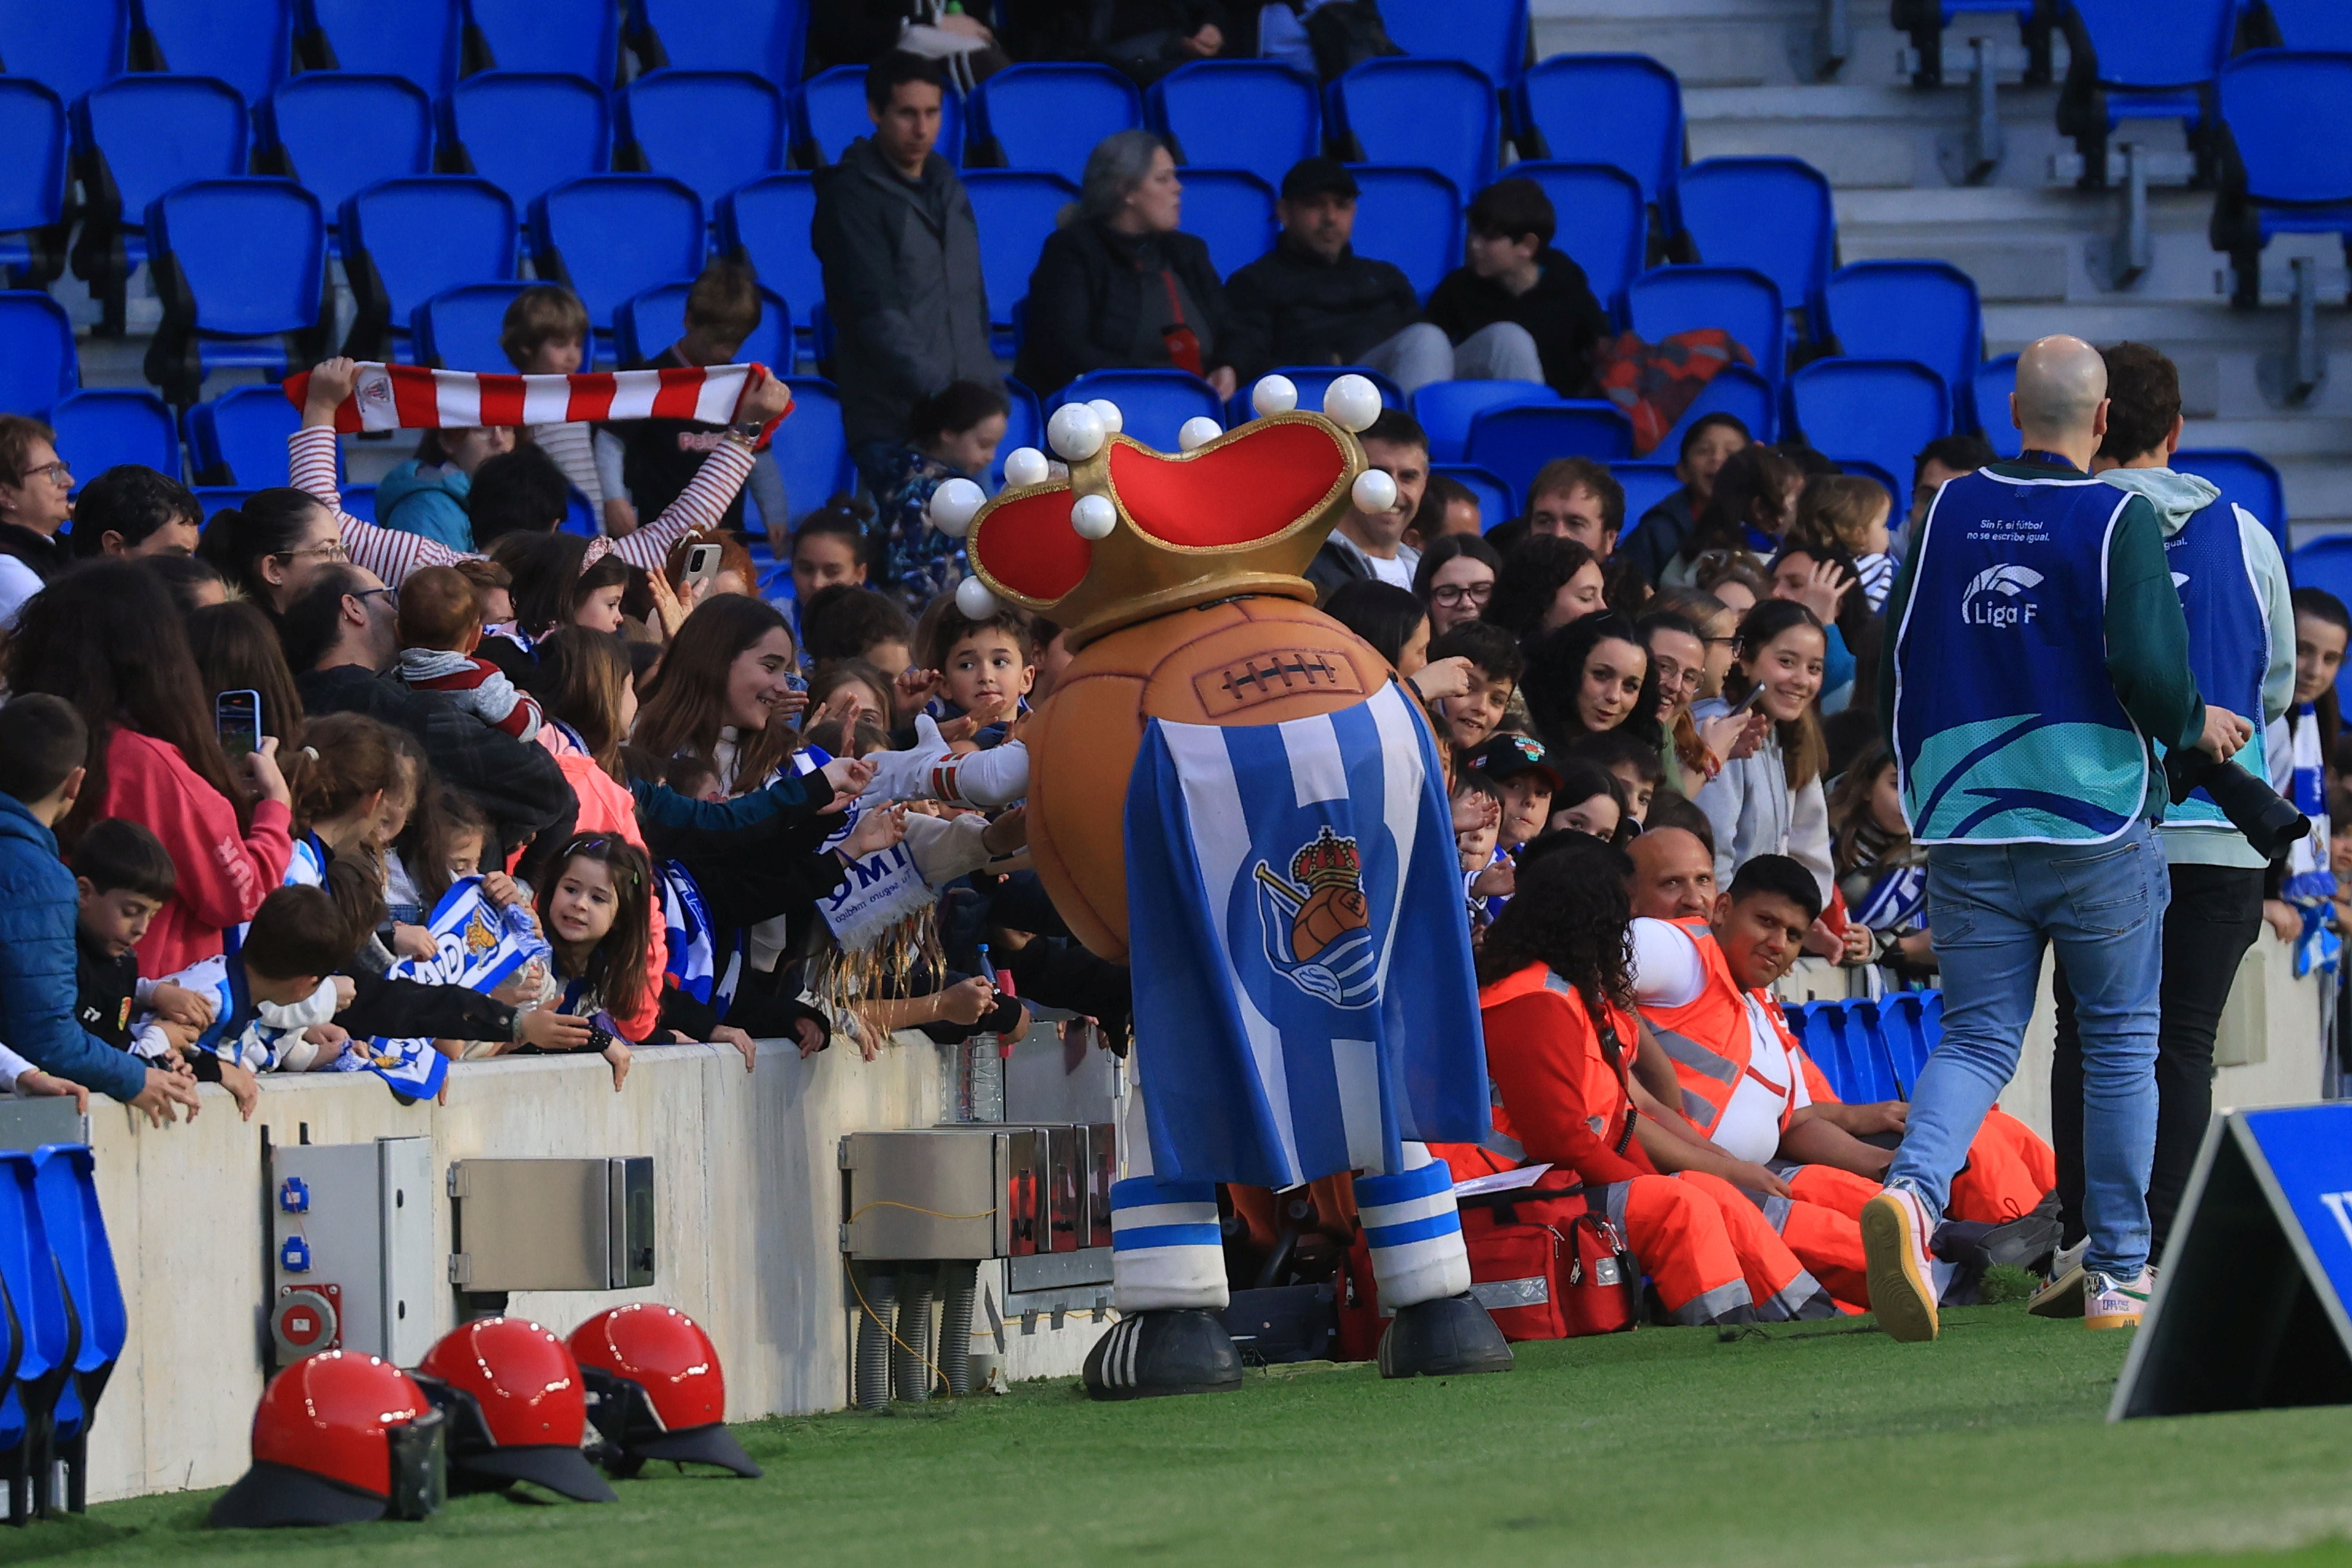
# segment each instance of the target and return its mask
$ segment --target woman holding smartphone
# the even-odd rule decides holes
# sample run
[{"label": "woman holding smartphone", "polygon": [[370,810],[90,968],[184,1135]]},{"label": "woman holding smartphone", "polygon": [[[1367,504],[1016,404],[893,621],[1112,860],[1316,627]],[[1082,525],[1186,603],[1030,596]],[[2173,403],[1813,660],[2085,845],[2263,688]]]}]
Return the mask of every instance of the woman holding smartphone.
[{"label": "woman holding smartphone", "polygon": [[1769,718],[1770,727],[1750,755],[1727,763],[1695,796],[1715,830],[1717,886],[1727,888],[1738,867],[1759,854],[1792,856],[1815,875],[1826,909],[1833,892],[1831,838],[1822,777],[1827,752],[1814,705],[1822,689],[1826,634],[1812,612],[1791,600],[1769,599],[1751,609],[1739,624],[1734,663],[1725,681],[1723,697],[1696,704],[1692,715],[1703,730],[1719,715],[1753,710]]}]

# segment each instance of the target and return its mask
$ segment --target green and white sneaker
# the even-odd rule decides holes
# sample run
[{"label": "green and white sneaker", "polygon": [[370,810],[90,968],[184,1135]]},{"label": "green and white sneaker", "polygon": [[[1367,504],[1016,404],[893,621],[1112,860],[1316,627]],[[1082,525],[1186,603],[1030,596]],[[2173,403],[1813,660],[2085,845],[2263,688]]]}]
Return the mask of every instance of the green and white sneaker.
[{"label": "green and white sneaker", "polygon": [[2098,1271],[2086,1272],[2084,1281],[2083,1312],[2085,1327],[2094,1330],[2137,1328],[2140,1323],[2155,1287],[2154,1269],[2144,1268],[2137,1279],[2125,1283]]}]

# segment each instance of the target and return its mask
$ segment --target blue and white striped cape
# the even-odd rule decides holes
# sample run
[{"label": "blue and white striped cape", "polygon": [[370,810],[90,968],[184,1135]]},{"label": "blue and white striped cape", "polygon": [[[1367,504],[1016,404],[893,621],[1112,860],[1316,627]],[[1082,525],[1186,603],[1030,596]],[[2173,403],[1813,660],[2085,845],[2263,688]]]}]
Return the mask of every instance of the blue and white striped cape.
[{"label": "blue and white striped cape", "polygon": [[1135,1037],[1155,1171],[1161,1178],[1287,1186],[1348,1170],[1402,1171],[1402,1142],[1479,1142],[1490,1129],[1487,1081],[1458,860],[1433,740],[1410,701],[1392,682],[1361,704],[1323,716],[1267,726],[1206,726],[1151,721],[1129,784],[1125,823]]},{"label": "blue and white striped cape", "polygon": [[678,861],[665,860],[656,868],[660,883],[660,913],[666,931],[665,977],[673,987],[698,1003],[712,1007],[722,1022],[730,1010],[740,979],[746,952],[745,931],[735,931],[722,958],[716,931],[698,886],[690,871]]},{"label": "blue and white striped cape", "polygon": [[[529,963],[545,958],[551,951],[524,908],[501,908],[482,896],[479,876],[456,880],[436,906],[426,926],[436,945],[434,958],[398,960],[387,971],[389,977],[432,984],[458,985],[488,994]],[[333,1071],[375,1071],[397,1095],[421,1100],[439,1091],[448,1063],[428,1039],[388,1039],[352,1040],[333,1066]]]}]

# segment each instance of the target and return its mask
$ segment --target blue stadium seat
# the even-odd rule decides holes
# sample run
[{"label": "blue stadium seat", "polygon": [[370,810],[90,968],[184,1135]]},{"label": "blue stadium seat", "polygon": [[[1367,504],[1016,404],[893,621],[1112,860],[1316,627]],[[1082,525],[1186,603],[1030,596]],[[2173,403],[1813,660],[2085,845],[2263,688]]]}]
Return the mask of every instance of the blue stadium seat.
[{"label": "blue stadium seat", "polygon": [[787,106],[783,96],[770,81],[744,72],[667,69],[638,78],[618,94],[618,133],[623,145],[634,145],[651,172],[681,181],[696,192],[707,207],[740,185],[782,168],[787,146]]},{"label": "blue stadium seat", "polygon": [[1753,439],[1769,442],[1778,438],[1780,390],[1767,382],[1761,374],[1747,366],[1732,364],[1718,371],[1655,447],[1653,455],[1664,461],[1677,458],[1685,432],[1700,419],[1713,414],[1728,414],[1740,419]]},{"label": "blue stadium seat", "polygon": [[1643,200],[1658,209],[1662,233],[1678,232],[1677,182],[1685,156],[1685,125],[1679,82],[1672,71],[1650,56],[1632,54],[1556,55],[1528,69],[1515,90],[1515,141],[1523,153],[1559,162],[1610,164],[1625,170],[1641,184]]},{"label": "blue stadium seat", "polygon": [[[865,100],[863,66],[841,66],[824,71],[802,83],[795,100],[793,142],[811,162],[820,165],[836,163],[852,142],[871,135],[874,128]],[[950,163],[960,163],[963,145],[963,97],[951,88],[942,94],[940,125],[933,149]]]},{"label": "blue stadium seat", "polygon": [[2212,85],[2229,54],[2240,6],[2236,0],[2068,0],[2064,18],[2072,60],[2058,117],[2058,130],[2075,138],[2090,184],[2105,184],[2106,138],[2126,119],[2179,119],[2188,123],[2193,148],[2212,118]]},{"label": "blue stadium seat", "polygon": [[593,321],[609,321],[625,301],[648,289],[700,273],[707,251],[702,205],[693,191],[675,179],[655,174],[598,174],[564,183],[532,203],[530,222],[536,266],[577,292]]},{"label": "blue stadium seat", "polygon": [[1920,1070],[1940,1037],[1943,999],[1940,990],[1891,993],[1878,1002],[1880,1034],[1898,1094],[1881,1098],[1910,1098]]},{"label": "blue stadium seat", "polygon": [[2352,51],[2352,12],[2336,0],[2265,0],[2284,47],[2299,51]]},{"label": "blue stadium seat", "polygon": [[[823,276],[810,237],[815,202],[813,175],[806,173],[782,173],[760,178],[721,196],[715,205],[716,234],[719,251],[748,261],[762,283],[793,304],[804,324],[823,300]],[[812,334],[803,324],[799,333],[804,346]]]},{"label": "blue stadium seat", "polygon": [[1788,411],[1809,445],[1840,460],[1850,454],[1869,460],[1889,474],[1909,474],[1915,455],[1929,442],[1952,431],[1949,393],[1942,378],[1925,366],[1906,361],[1832,358],[1814,362],[1790,376]]},{"label": "blue stadium seat", "polygon": [[1327,87],[1327,111],[1335,137],[1351,162],[1414,165],[1433,169],[1447,177],[1461,193],[1480,190],[1496,177],[1499,157],[1500,111],[1494,83],[1475,68],[1455,60],[1385,56],[1360,63]]},{"label": "blue stadium seat", "polygon": [[251,105],[258,105],[287,78],[290,63],[292,19],[290,0],[136,0],[138,12],[155,47],[158,68],[182,74],[216,77],[236,88]]},{"label": "blue stadium seat", "polygon": [[793,412],[778,426],[771,444],[790,499],[795,524],[809,512],[822,507],[834,494],[854,492],[857,480],[848,452],[838,395],[833,382],[814,377],[787,377],[793,399]]},{"label": "blue stadium seat", "polygon": [[1003,489],[1004,482],[1003,461],[1012,451],[1026,447],[1045,449],[1045,421],[1041,405],[1034,393],[1017,380],[1008,377],[1003,384],[1008,402],[1006,430],[997,447],[995,459],[991,467],[987,487],[992,494]]},{"label": "blue stadium seat", "polygon": [[2280,474],[2267,459],[2253,452],[2240,448],[2177,449],[2170,466],[2178,472],[2196,474],[2219,486],[2226,499],[2246,509],[2272,532],[2283,554],[2290,552],[2289,513]]},{"label": "blue stadium seat", "polygon": [[1482,532],[1489,532],[1501,524],[1517,517],[1519,510],[1516,493],[1508,483],[1485,468],[1461,463],[1432,464],[1432,476],[1443,474],[1465,486],[1478,500]]},{"label": "blue stadium seat", "polygon": [[378,0],[300,0],[297,24],[300,46],[313,68],[401,76],[416,83],[436,100],[455,83],[459,62],[462,24],[457,0],[403,0],[396,5]]},{"label": "blue stadium seat", "polygon": [[130,0],[75,0],[64,5],[53,0],[0,0],[0,64],[9,75],[29,78],[46,84],[67,104],[126,69],[130,24]]},{"label": "blue stadium seat", "polygon": [[350,197],[382,180],[431,172],[435,142],[433,106],[423,89],[404,77],[312,71],[289,79],[258,107],[261,141],[277,171],[294,178],[317,195],[326,212],[336,215]]},{"label": "blue stadium seat", "polygon": [[5,167],[0,169],[0,268],[9,269],[16,283],[47,283],[62,272],[66,240],[68,137],[65,107],[58,96],[46,85],[27,79],[0,76],[0,145],[9,149]]},{"label": "blue stadium seat", "polygon": [[499,344],[504,314],[515,297],[530,285],[520,281],[471,284],[449,289],[415,306],[410,321],[415,363],[436,367],[479,372],[510,372],[514,369]]},{"label": "blue stadium seat", "polygon": [[1465,461],[1490,469],[1523,497],[1536,472],[1553,458],[1580,455],[1607,463],[1632,457],[1632,431],[1628,419],[1614,405],[1603,401],[1560,400],[1550,403],[1491,408],[1474,417],[1465,450]]},{"label": "blue stadium seat", "polygon": [[376,486],[372,484],[362,485],[343,484],[340,488],[342,509],[349,515],[372,523],[377,521],[375,508]]},{"label": "blue stadium seat", "polygon": [[33,1152],[34,1187],[59,1278],[80,1332],[70,1379],[60,1396],[58,1455],[67,1468],[67,1509],[82,1512],[86,1503],[88,1435],[100,1398],[128,1337],[127,1311],[94,1184],[91,1152],[86,1145],[44,1145]]},{"label": "blue stadium seat", "polygon": [[4,1287],[18,1348],[13,1377],[0,1401],[0,1465],[8,1474],[10,1522],[22,1524],[31,1511],[46,1511],[50,1482],[51,1445],[56,1407],[73,1373],[83,1333],[66,1300],[63,1284],[38,1199],[34,1155],[27,1150],[0,1151],[0,1289]]},{"label": "blue stadium seat", "polygon": [[1093,372],[1075,379],[1052,398],[1048,413],[1066,403],[1107,398],[1120,406],[1123,433],[1153,448],[1171,454],[1181,451],[1178,436],[1181,426],[1191,417],[1206,416],[1223,424],[1222,402],[1206,382],[1186,371],[1169,369],[1122,369]]},{"label": "blue stadium seat", "polygon": [[252,177],[194,181],[167,194],[147,210],[156,287],[164,314],[146,360],[148,378],[176,405],[194,402],[204,374],[220,367],[259,367],[275,375],[325,348],[318,334],[332,321],[325,289],[325,222],[316,196],[289,180]]},{"label": "blue stadium seat", "polygon": [[1942,50],[1944,33],[1964,15],[2007,15],[2014,17],[2029,56],[2024,80],[2032,85],[2047,85],[2052,74],[2051,36],[2058,5],[2048,0],[1919,0],[1910,7],[1907,18],[1899,0],[1895,14],[1895,25],[1907,32],[1919,58],[1911,79],[1915,86],[1937,86],[1944,80]]},{"label": "blue stadium seat", "polygon": [[142,231],[147,209],[159,196],[189,180],[244,174],[247,168],[248,116],[245,101],[234,88],[215,79],[144,73],[122,77],[94,89],[73,105],[70,115],[77,171],[89,205],[73,254],[73,271],[106,300],[110,324],[120,325],[124,281],[148,255],[150,237]]},{"label": "blue stadium seat", "polygon": [[[1561,399],[1549,386],[1539,383],[1492,380],[1450,380],[1425,384],[1411,396],[1411,410],[1429,438],[1432,463],[1457,463],[1463,461],[1473,422],[1478,415],[1490,408],[1558,404]],[[1310,405],[1302,396],[1301,406],[1319,406],[1319,403]]]},{"label": "blue stadium seat", "polygon": [[971,94],[964,160],[969,166],[980,153],[1010,168],[1052,173],[1076,184],[1081,180],[1088,153],[1107,135],[1142,125],[1141,99],[1133,82],[1107,65],[1088,63],[1032,63],[1011,66],[985,79]]},{"label": "blue stadium seat", "polygon": [[1969,396],[1976,426],[2000,458],[2014,458],[2021,453],[2023,440],[2010,414],[2009,398],[2015,387],[2017,354],[2011,353],[1980,363],[1972,376]]},{"label": "blue stadium seat", "polygon": [[48,293],[39,290],[0,291],[0,413],[39,416],[79,384],[79,370],[71,321],[61,305]]},{"label": "blue stadium seat", "polygon": [[800,82],[803,73],[803,48],[812,6],[825,0],[627,0],[631,15],[629,43],[646,69],[749,70],[782,85]]},{"label": "blue stadium seat", "polygon": [[358,310],[344,352],[357,358],[383,359],[408,346],[412,313],[426,300],[462,284],[513,278],[517,270],[517,217],[512,203],[493,183],[470,175],[425,175],[388,181],[362,191],[345,202],[339,216],[344,264]]},{"label": "blue stadium seat", "polygon": [[1641,187],[1632,175],[1614,166],[1534,161],[1510,164],[1507,176],[1530,179],[1545,192],[1559,219],[1553,245],[1580,264],[1596,298],[1622,323],[1624,318],[1626,287],[1643,268],[1649,226]]},{"label": "blue stadium seat", "polygon": [[1775,387],[1782,378],[1785,322],[1782,294],[1765,275],[1742,267],[1699,264],[1654,268],[1633,280],[1627,294],[1628,320],[1633,331],[1653,344],[1678,332],[1701,329],[1721,329],[1750,352],[1759,374]]},{"label": "blue stadium seat", "polygon": [[[625,363],[649,360],[678,339],[684,330],[684,311],[692,279],[659,285],[631,299],[616,310],[612,323],[618,360]],[[761,320],[735,357],[737,363],[758,363],[779,374],[789,374],[794,366],[793,326],[786,300],[773,290],[763,286],[759,290],[762,307]]]},{"label": "blue stadium seat", "polygon": [[[1637,526],[1643,514],[1681,488],[1682,483],[1673,462],[1619,462],[1611,465],[1611,472],[1625,491],[1625,509],[1620,540]],[[1672,438],[1659,449],[1670,452],[1675,449]]]},{"label": "blue stadium seat", "polygon": [[300,426],[300,413],[278,385],[264,385],[234,388],[189,409],[185,420],[192,470],[198,481],[208,486],[267,486],[279,482],[288,464],[288,440]]},{"label": "blue stadium seat", "polygon": [[73,468],[78,480],[84,480],[120,464],[134,464],[152,468],[177,479],[183,472],[178,437],[168,407],[152,393],[137,389],[111,388],[77,391],[60,400],[48,415],[60,457]]},{"label": "blue stadium seat", "polygon": [[1843,353],[1860,358],[1914,361],[1928,367],[1944,380],[1954,411],[1966,418],[1969,384],[1982,357],[1982,317],[1976,286],[1969,275],[1946,262],[1927,260],[1875,260],[1853,263],[1832,275],[1826,290],[1830,325]]},{"label": "blue stadium seat", "polygon": [[1835,260],[1836,237],[1832,196],[1826,177],[1802,159],[1777,157],[1727,157],[1705,160],[1681,172],[1677,196],[1683,224],[1700,262],[1749,268],[1773,280],[1790,311],[1804,310],[1807,336],[1821,337],[1823,292]]},{"label": "blue stadium seat", "polygon": [[1268,253],[1277,233],[1275,191],[1254,173],[1237,169],[1188,168],[1181,173],[1181,228],[1205,240],[1215,270],[1222,278]]},{"label": "blue stadium seat", "polygon": [[442,141],[459,154],[467,172],[479,174],[506,192],[520,213],[553,185],[610,168],[611,131],[606,93],[593,82],[578,76],[491,70],[461,80],[442,104]]},{"label": "blue stadium seat", "polygon": [[981,245],[982,266],[992,322],[1003,348],[1013,324],[1015,309],[1025,297],[1045,241],[1055,232],[1062,206],[1077,199],[1076,185],[1058,175],[1024,171],[971,170],[962,175],[974,212]]},{"label": "blue stadium seat", "polygon": [[2275,49],[2239,56],[2222,71],[2219,89],[2220,112],[2233,157],[2222,159],[2222,179],[2210,227],[2211,244],[2231,255],[2239,274],[2235,303],[2249,309],[2258,304],[2261,252],[2275,234],[2317,233],[2352,236],[2352,146],[2340,132],[2345,104],[2352,100],[2352,53],[2302,55]]},{"label": "blue stadium seat", "polygon": [[223,510],[242,508],[257,491],[253,489],[236,487],[191,487],[207,521]]},{"label": "blue stadium seat", "polygon": [[[1297,394],[1297,409],[1320,412],[1329,384],[1342,375],[1356,374],[1370,380],[1380,393],[1383,408],[1406,409],[1409,402],[1394,383],[1382,373],[1362,366],[1278,366],[1267,373],[1285,376],[1292,382]],[[1231,428],[1257,416],[1251,396],[1255,383],[1241,384],[1226,406],[1223,422]]]},{"label": "blue stadium seat", "polygon": [[1462,204],[1456,188],[1444,176],[1423,168],[1357,165],[1350,168],[1361,189],[1352,243],[1356,253],[1397,264],[1424,300],[1447,272],[1461,263],[1464,251]]},{"label": "blue stadium seat", "polygon": [[1284,174],[1297,162],[1320,151],[1321,120],[1318,84],[1303,72],[1275,60],[1211,59],[1188,63],[1155,82],[1146,94],[1146,114],[1150,126],[1173,141],[1184,163],[1192,167],[1248,169],[1278,191]]},{"label": "blue stadium seat", "polygon": [[1410,56],[1465,61],[1479,69],[1497,84],[1508,85],[1528,67],[1530,52],[1528,0],[1447,0],[1443,4],[1405,4],[1385,6],[1381,14],[1392,41]]},{"label": "blue stadium seat", "polygon": [[612,0],[463,0],[467,17],[488,54],[488,67],[499,70],[578,75],[603,88],[613,85],[618,65],[617,13]]}]

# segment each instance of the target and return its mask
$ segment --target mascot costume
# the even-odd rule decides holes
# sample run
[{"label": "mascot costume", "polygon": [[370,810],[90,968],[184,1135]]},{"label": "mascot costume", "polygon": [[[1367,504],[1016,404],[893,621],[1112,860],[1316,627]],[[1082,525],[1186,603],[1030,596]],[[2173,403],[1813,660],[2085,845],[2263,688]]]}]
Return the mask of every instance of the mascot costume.
[{"label": "mascot costume", "polygon": [[1064,405],[1047,428],[1067,478],[1032,447],[1008,456],[1006,489],[988,502],[968,480],[940,486],[930,519],[965,542],[971,572],[957,599],[974,616],[1009,602],[1064,626],[1076,658],[1028,724],[1028,837],[1039,876],[1070,929],[1091,952],[1132,969],[1136,1094],[1121,1142],[1127,1173],[1112,1190],[1116,1324],[1087,1362],[1087,1390],[1107,1400],[1236,1388],[1243,1368],[1218,1316],[1228,1301],[1216,1184],[1286,1188],[1351,1170],[1384,1315],[1378,1363],[1390,1377],[1508,1370],[1511,1352],[1475,1299],[1449,1173],[1424,1143],[1481,1141],[1489,1130],[1488,1090],[1450,812],[1429,722],[1381,655],[1312,605],[1316,592],[1300,575],[1351,500],[1371,511],[1394,505],[1394,482],[1369,466],[1355,435],[1379,415],[1379,395],[1364,377],[1342,376],[1327,392],[1324,416],[1297,411],[1292,384],[1268,376],[1252,395],[1260,417],[1223,435],[1206,418],[1187,423],[1173,458],[1126,437],[1111,403]]}]

